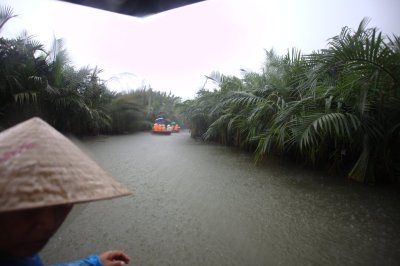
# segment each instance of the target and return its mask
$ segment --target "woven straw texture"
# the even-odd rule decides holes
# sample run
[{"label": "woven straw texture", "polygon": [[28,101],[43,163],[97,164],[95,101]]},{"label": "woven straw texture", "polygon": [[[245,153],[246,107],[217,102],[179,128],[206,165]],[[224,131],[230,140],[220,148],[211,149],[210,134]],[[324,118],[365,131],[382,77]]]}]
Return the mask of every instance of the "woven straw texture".
[{"label": "woven straw texture", "polygon": [[98,200],[112,198],[131,194],[128,190],[115,180],[69,140],[45,122],[39,118],[32,118],[0,133],[0,212],[41,207]]}]

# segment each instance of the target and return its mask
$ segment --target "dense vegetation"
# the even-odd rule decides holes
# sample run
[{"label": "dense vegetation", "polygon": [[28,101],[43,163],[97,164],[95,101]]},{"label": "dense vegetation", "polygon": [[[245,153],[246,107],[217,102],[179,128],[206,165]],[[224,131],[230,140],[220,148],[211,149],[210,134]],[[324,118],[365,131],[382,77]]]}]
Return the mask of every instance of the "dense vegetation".
[{"label": "dense vegetation", "polygon": [[[215,90],[200,90],[195,99],[181,103],[179,97],[145,88],[125,93],[110,92],[99,77],[100,69],[86,67],[76,70],[70,64],[62,40],[55,40],[49,51],[25,32],[15,39],[6,39],[0,36],[0,131],[32,116],[40,116],[61,131],[81,135],[105,133],[116,134],[151,128],[151,123],[159,114],[181,122],[190,124],[192,136],[243,148],[254,152],[257,162],[271,154],[314,165],[347,171],[349,177],[361,182],[400,182],[400,38],[396,36],[386,36],[376,28],[367,28],[368,20],[364,19],[356,30],[344,27],[340,34],[330,39],[327,48],[307,55],[302,54],[300,50],[293,49],[283,56],[278,55],[272,50],[266,52],[265,65],[261,73],[243,71],[241,77],[227,76],[215,72],[206,78],[215,84]],[[3,7],[0,11],[0,31],[14,15],[11,8]],[[184,119],[175,114],[185,114]]]},{"label": "dense vegetation", "polygon": [[298,49],[293,49],[283,56],[279,56],[272,50],[266,52],[266,60],[262,73],[244,72],[242,77],[226,76],[214,73],[207,78],[218,86],[214,91],[200,90],[195,99],[184,103],[187,117],[191,121],[192,136],[201,137],[227,145],[238,146],[255,152],[256,161],[270,154],[279,155],[314,165],[345,170],[349,177],[358,181],[372,183],[389,181],[398,183],[400,173],[400,38],[396,36],[385,36],[376,28],[367,28],[368,20],[364,18],[356,31],[344,26],[340,34],[330,39],[327,48],[304,56]]},{"label": "dense vegetation", "polygon": [[[180,98],[164,92],[158,92],[146,87],[127,93],[117,93],[109,91],[104,82],[99,77],[100,70],[96,68],[85,67],[78,70],[71,66],[63,41],[59,39],[54,41],[50,51],[46,50],[44,46],[26,33],[22,33],[19,37],[12,39],[7,39],[0,36],[0,131],[33,116],[39,116],[61,131],[81,135],[107,133],[112,134],[130,132],[143,129],[149,129],[152,122],[157,115],[165,115],[172,119],[179,119],[174,112],[175,105],[180,102]],[[0,31],[11,18],[15,17],[11,8],[3,6],[0,10]]]}]

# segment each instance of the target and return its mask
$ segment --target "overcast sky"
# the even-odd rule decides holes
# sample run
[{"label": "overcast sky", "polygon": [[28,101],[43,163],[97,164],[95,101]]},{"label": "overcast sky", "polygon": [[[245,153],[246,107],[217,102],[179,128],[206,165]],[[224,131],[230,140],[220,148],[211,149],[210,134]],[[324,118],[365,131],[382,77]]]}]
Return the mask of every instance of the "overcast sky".
[{"label": "overcast sky", "polygon": [[210,0],[144,18],[137,18],[52,0],[2,0],[1,5],[10,5],[19,16],[9,21],[0,35],[5,37],[16,36],[24,29],[50,48],[53,37],[64,38],[73,64],[77,67],[88,65],[97,66],[105,71],[101,76],[105,79],[113,78],[107,83],[112,90],[128,90],[137,88],[142,84],[150,84],[156,90],[171,92],[186,99],[194,97],[197,90],[203,86],[204,76],[215,70],[228,75],[240,75],[241,68],[259,72],[265,57],[264,49],[274,48],[279,54],[285,54],[288,48],[297,47],[305,53],[324,48],[328,38],[338,34],[343,26],[357,27],[364,16],[372,19],[369,25],[379,27],[384,33],[400,35],[400,1],[396,0],[274,0]]}]

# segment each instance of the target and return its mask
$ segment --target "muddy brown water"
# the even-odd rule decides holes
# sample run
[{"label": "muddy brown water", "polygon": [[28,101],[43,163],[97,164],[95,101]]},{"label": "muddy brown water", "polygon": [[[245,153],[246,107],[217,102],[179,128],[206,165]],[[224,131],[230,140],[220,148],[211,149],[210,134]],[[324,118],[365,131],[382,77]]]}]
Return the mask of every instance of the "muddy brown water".
[{"label": "muddy brown water", "polygon": [[153,135],[149,133],[89,139],[79,143],[91,156],[133,192],[133,196],[111,200],[76,205],[64,224],[40,254],[46,264],[69,261],[112,249],[121,249],[126,251],[132,259],[130,265],[400,265],[400,199],[398,191],[387,188],[372,188],[337,179],[276,160],[271,160],[260,166],[255,166],[251,155],[231,148],[207,144],[190,138],[187,131],[169,136]]}]

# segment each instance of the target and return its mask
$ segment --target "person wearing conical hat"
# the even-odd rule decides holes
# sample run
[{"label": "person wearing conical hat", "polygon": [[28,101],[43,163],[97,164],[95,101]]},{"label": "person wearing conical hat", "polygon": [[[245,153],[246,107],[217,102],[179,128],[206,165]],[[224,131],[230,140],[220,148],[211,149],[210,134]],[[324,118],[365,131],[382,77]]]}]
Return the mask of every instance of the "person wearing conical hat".
[{"label": "person wearing conical hat", "polygon": [[[37,254],[61,225],[74,204],[131,195],[131,193],[99,166],[63,135],[39,118],[32,118],[0,133],[0,265],[41,266],[42,262]],[[129,257],[122,251],[108,251],[98,256],[96,255],[71,263],[64,263],[61,265],[100,266],[112,266],[123,265],[129,262]]]}]

